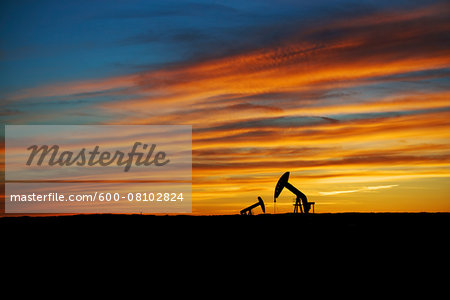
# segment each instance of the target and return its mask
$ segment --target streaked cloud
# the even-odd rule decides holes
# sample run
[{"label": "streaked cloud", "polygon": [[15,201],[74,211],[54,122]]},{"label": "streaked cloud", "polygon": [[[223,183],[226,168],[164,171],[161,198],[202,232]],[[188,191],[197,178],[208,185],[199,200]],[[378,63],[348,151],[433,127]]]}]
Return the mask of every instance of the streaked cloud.
[{"label": "streaked cloud", "polygon": [[382,189],[387,189],[392,188],[397,186],[399,185],[386,185],[382,186],[370,186],[353,190],[339,191],[321,192],[319,192],[320,195],[325,196],[342,194],[359,192],[370,191]]}]

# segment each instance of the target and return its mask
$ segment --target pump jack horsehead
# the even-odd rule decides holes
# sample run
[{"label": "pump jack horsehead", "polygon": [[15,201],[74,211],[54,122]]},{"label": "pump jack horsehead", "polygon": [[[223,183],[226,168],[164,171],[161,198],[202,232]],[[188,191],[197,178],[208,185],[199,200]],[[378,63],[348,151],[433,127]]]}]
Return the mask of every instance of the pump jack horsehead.
[{"label": "pump jack horsehead", "polygon": [[[308,202],[307,199],[306,195],[305,195],[300,191],[288,182],[289,177],[290,173],[286,171],[280,178],[275,188],[274,195],[274,203],[276,203],[276,200],[285,186],[288,190],[289,190],[296,195],[296,201],[294,205],[294,213],[298,213],[300,207],[300,212],[305,214],[309,213],[312,205],[313,209],[313,213],[314,211],[314,206],[315,202]],[[300,204],[300,200],[301,198],[301,202]]]}]

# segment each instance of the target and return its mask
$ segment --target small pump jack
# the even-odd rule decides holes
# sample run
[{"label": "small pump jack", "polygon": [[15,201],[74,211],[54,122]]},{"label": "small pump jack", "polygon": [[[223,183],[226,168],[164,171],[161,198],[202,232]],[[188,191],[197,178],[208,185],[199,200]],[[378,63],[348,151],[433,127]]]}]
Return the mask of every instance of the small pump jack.
[{"label": "small pump jack", "polygon": [[261,197],[258,197],[258,202],[246,208],[241,210],[240,213],[242,215],[252,215],[252,209],[257,207],[260,206],[261,206],[263,213],[265,213],[265,206],[263,201]]},{"label": "small pump jack", "polygon": [[[305,214],[309,213],[312,204],[313,210],[314,213],[314,206],[315,202],[309,202],[307,201],[307,197],[300,191],[288,182],[289,177],[290,173],[286,171],[280,178],[276,186],[274,194],[274,203],[276,203],[276,200],[280,194],[284,187],[285,187],[289,190],[296,195],[296,201],[294,205],[294,213],[298,213],[300,207],[300,212]],[[300,198],[302,202],[301,204],[300,202]]]}]

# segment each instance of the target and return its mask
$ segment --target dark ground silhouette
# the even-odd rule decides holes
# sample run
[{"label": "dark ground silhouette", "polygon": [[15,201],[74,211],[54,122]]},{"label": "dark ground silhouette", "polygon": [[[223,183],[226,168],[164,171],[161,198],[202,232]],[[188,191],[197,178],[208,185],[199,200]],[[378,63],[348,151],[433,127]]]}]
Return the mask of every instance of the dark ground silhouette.
[{"label": "dark ground silhouette", "polygon": [[220,261],[246,262],[249,257],[259,256],[257,262],[272,263],[292,263],[297,262],[303,266],[305,262],[340,263],[344,265],[349,261],[362,257],[368,261],[383,261],[386,257],[395,262],[408,256],[408,261],[418,259],[434,260],[434,265],[440,265],[443,257],[447,257],[448,239],[448,230],[450,223],[450,213],[344,213],[326,214],[276,214],[205,216],[179,215],[175,216],[133,215],[108,214],[41,217],[0,217],[0,228],[5,251],[9,253],[21,253],[26,257],[32,251],[43,249],[49,253],[67,253],[79,255],[98,255],[95,249],[103,249],[103,253],[113,253],[133,257],[151,253],[153,259],[161,256],[190,261],[191,253],[195,253],[198,259],[215,261],[221,257]]},{"label": "dark ground silhouette", "polygon": [[398,234],[417,235],[434,235],[447,232],[450,224],[450,213],[326,213],[302,215],[298,214],[261,214],[258,210],[257,215],[250,216],[234,215],[200,216],[186,215],[150,215],[100,214],[72,215],[62,216],[49,216],[45,217],[37,216],[7,217],[0,218],[0,225],[3,230],[34,230],[47,227],[63,229],[73,228],[77,229],[108,230],[115,228],[119,229],[148,230],[154,233],[162,231],[194,233],[212,229],[227,231],[238,233],[255,228],[260,228],[259,236],[269,235],[274,232],[278,234],[293,233],[297,235],[332,235],[336,234],[345,235],[359,234],[374,235],[394,235]]}]

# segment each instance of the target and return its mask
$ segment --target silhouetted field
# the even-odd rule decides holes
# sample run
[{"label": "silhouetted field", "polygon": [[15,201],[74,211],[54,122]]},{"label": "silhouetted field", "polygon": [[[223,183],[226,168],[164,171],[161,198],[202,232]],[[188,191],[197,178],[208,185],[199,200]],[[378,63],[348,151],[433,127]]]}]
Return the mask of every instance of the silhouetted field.
[{"label": "silhouetted field", "polygon": [[450,224],[450,213],[323,213],[321,214],[298,215],[290,214],[264,214],[251,216],[231,215],[203,216],[181,215],[172,216],[105,214],[54,216],[43,217],[39,216],[6,217],[0,218],[0,224],[3,230],[13,229],[28,230],[34,230],[40,228],[92,230],[130,230],[143,231],[154,234],[161,232],[175,234],[200,234],[212,230],[219,233],[231,232],[256,236],[272,233],[302,235],[339,235],[358,234],[393,235],[397,234],[420,235],[432,235],[446,232]]},{"label": "silhouetted field", "polygon": [[[208,259],[212,262],[224,261],[243,264],[253,257],[258,257],[257,262],[271,263],[314,262],[319,261],[333,264],[337,262],[345,265],[349,261],[360,257],[372,262],[381,261],[383,257],[389,257],[393,260],[405,262],[418,257],[437,260],[436,265],[446,255],[448,230],[450,221],[450,213],[338,213],[328,214],[295,215],[288,214],[244,216],[236,215],[214,216],[193,216],[187,215],[169,216],[104,214],[42,217],[6,217],[0,218],[3,242],[7,250],[13,253],[20,252],[25,256],[29,253],[43,249],[49,253],[57,252],[78,255],[100,255],[112,253],[134,259],[150,253],[152,261],[162,257],[187,261],[194,265],[200,260]],[[193,254],[198,258],[191,260]],[[102,249],[101,253],[97,253],[98,249]]]}]

